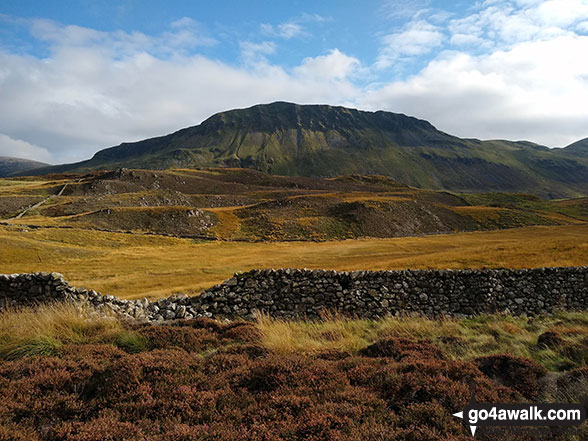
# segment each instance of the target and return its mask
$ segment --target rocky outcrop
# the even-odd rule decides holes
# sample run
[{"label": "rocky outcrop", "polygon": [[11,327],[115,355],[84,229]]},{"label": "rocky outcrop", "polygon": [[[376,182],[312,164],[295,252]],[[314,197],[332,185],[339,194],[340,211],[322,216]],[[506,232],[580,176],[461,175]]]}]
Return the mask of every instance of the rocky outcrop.
[{"label": "rocky outcrop", "polygon": [[151,321],[159,321],[203,316],[221,318],[252,318],[255,311],[263,311],[274,317],[287,318],[317,318],[326,310],[363,318],[376,318],[394,315],[412,314],[430,317],[451,316],[470,316],[487,313],[506,313],[514,315],[529,315],[548,314],[560,310],[588,310],[588,267],[567,268],[455,270],[361,271],[343,272],[316,270],[283,269],[277,270],[256,270],[236,275],[194,297],[179,295],[151,302],[146,299],[129,301],[83,289],[70,287],[59,273],[0,275],[0,306],[18,306],[55,301],[73,301],[85,303],[99,309],[108,309],[124,316]]}]

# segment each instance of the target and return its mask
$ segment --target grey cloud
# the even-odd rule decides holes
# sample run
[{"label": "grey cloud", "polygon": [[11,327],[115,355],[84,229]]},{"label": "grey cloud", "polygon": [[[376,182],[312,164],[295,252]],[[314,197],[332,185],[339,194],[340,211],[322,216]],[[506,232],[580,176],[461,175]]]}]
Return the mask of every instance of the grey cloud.
[{"label": "grey cloud", "polygon": [[16,157],[18,158],[35,160],[37,161],[51,163],[52,159],[52,155],[47,150],[18,139],[14,139],[4,134],[0,133],[0,156]]}]

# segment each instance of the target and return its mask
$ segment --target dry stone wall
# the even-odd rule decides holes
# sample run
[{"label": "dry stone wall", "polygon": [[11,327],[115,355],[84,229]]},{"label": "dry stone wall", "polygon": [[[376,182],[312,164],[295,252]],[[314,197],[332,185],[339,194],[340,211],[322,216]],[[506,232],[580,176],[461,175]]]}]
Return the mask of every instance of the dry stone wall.
[{"label": "dry stone wall", "polygon": [[42,273],[18,274],[0,274],[0,309],[24,307],[57,302],[72,302],[84,304],[100,309],[107,309],[127,316],[141,318],[149,318],[144,314],[150,302],[145,299],[141,300],[128,301],[109,295],[103,295],[93,290],[88,290],[84,288],[76,288],[69,285],[61,274],[55,272],[51,273],[41,272]]},{"label": "dry stone wall", "polygon": [[257,270],[239,274],[195,297],[180,295],[152,302],[147,299],[128,301],[84,289],[71,287],[58,273],[0,275],[0,306],[21,306],[56,301],[73,301],[85,303],[99,309],[109,309],[125,316],[152,321],[158,321],[205,316],[219,318],[252,318],[255,311],[262,311],[279,318],[317,318],[326,310],[363,318],[377,318],[392,315],[414,314],[431,317],[448,316],[470,316],[486,313],[507,313],[515,315],[529,315],[548,314],[560,310],[588,310],[588,267],[567,268],[454,270],[378,271],[359,271],[345,272],[289,269],[271,270]]}]

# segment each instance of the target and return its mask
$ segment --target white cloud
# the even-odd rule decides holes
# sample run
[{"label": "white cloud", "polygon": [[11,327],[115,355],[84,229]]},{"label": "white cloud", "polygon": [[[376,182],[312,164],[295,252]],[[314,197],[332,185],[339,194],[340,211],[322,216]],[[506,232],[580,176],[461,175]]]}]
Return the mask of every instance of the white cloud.
[{"label": "white cloud", "polygon": [[292,22],[288,22],[274,26],[270,24],[262,24],[261,29],[262,33],[268,36],[277,37],[286,39],[290,39],[301,35],[305,35],[306,33],[303,28],[299,23]]},{"label": "white cloud", "polygon": [[479,36],[465,33],[454,33],[451,37],[450,44],[456,46],[471,46],[475,45],[479,47],[488,47],[492,44],[487,40],[484,39]]},{"label": "white cloud", "polygon": [[[359,105],[371,109],[384,109],[411,114],[430,120],[441,129],[461,136],[487,138],[527,139],[553,146],[564,145],[588,135],[584,121],[588,120],[588,111],[584,105],[588,96],[588,60],[580,54],[588,53],[588,37],[579,34],[588,29],[588,0],[487,0],[476,4],[467,16],[448,17],[431,25],[430,18],[422,15],[408,23],[401,32],[388,35],[375,68],[393,67],[407,56],[427,55],[431,60],[424,69],[407,78],[374,87],[359,100]],[[436,34],[447,35],[442,45],[434,46],[441,39]],[[431,57],[431,49],[438,51]]]},{"label": "white cloud", "polygon": [[585,0],[551,0],[549,1],[541,2],[533,15],[540,19],[543,24],[550,26],[567,27],[584,19],[588,18],[588,2]]},{"label": "white cloud", "polygon": [[[582,30],[588,31],[586,1],[561,0],[561,9],[552,13],[553,2],[534,0],[494,0],[478,4],[468,16],[457,18],[433,11],[427,15],[421,12],[404,27],[381,38],[382,48],[372,69],[365,68],[367,63],[338,49],[324,50],[289,69],[272,63],[286,41],[240,42],[240,65],[231,65],[194,53],[196,48],[216,42],[191,19],[185,17],[171,24],[168,31],[156,36],[133,32],[103,32],[77,26],[64,26],[44,19],[31,22],[32,33],[51,48],[46,58],[0,51],[0,137],[0,154],[57,162],[88,159],[97,149],[171,132],[198,123],[219,111],[277,100],[344,105],[374,110],[384,109],[428,119],[440,129],[461,136],[487,138],[525,139],[553,146],[561,146],[587,136],[588,61],[588,36],[579,35]],[[416,59],[430,60],[425,68],[407,78],[390,81],[388,67]],[[290,21],[299,24],[320,20],[313,16]]]},{"label": "white cloud", "polygon": [[115,53],[119,56],[130,54],[140,50],[148,51],[160,55],[170,55],[192,48],[215,45],[217,41],[201,30],[197,22],[190,18],[185,17],[171,23],[171,30],[163,33],[158,36],[152,36],[139,32],[126,32],[122,31],[108,32],[99,31],[79,26],[72,25],[64,26],[51,20],[37,19],[30,22],[31,34],[38,39],[47,42],[54,51],[69,47],[90,48]]},{"label": "white cloud", "polygon": [[283,38],[281,39],[289,40],[296,37],[307,37],[311,35],[303,24],[316,23],[323,23],[329,20],[328,19],[318,14],[312,14],[304,13],[288,21],[275,25],[263,23],[259,26],[262,34],[268,37]]},{"label": "white cloud", "polygon": [[583,21],[577,24],[576,28],[578,32],[583,33],[584,33],[588,32],[588,20],[584,21]]},{"label": "white cloud", "polygon": [[294,69],[295,74],[301,77],[314,78],[329,78],[341,80],[351,75],[360,67],[361,63],[357,58],[351,57],[341,52],[337,49],[333,49],[328,54],[312,58],[312,57],[305,58],[300,65]]},{"label": "white cloud", "polygon": [[303,13],[297,18],[298,22],[307,23],[322,23],[333,20],[331,18],[322,16],[316,13]]},{"label": "white cloud", "polygon": [[429,52],[436,47],[441,46],[444,36],[438,27],[423,20],[410,21],[402,31],[388,34],[382,38],[383,46],[376,62],[376,67],[381,68],[386,68],[391,66],[400,58],[406,56],[415,56],[425,54]]},{"label": "white cloud", "polygon": [[[284,100],[305,103],[349,104],[359,91],[344,77],[352,71],[355,60],[336,50],[315,59],[307,59],[299,69],[288,70],[270,63],[263,57],[275,51],[275,45],[270,42],[240,44],[243,54],[251,57],[241,66],[233,66],[198,55],[187,55],[181,50],[176,53],[165,53],[157,44],[166,45],[159,36],[142,41],[135,37],[130,45],[131,34],[118,32],[105,35],[86,29],[43,23],[42,34],[52,42],[51,54],[46,59],[0,52],[0,132],[14,139],[22,140],[34,146],[41,146],[51,152],[56,162],[68,162],[89,158],[99,149],[121,143],[164,134],[199,123],[216,112],[260,103]],[[14,144],[7,144],[5,154],[17,154],[20,150],[9,151]],[[45,153],[39,152],[39,158],[47,159]]]},{"label": "white cloud", "polygon": [[588,109],[585,105],[588,99],[588,59],[577,54],[588,53],[588,36],[562,36],[548,41],[533,41],[520,43],[507,50],[494,52],[486,55],[473,56],[460,52],[448,52],[431,63],[417,75],[407,80],[394,82],[367,94],[361,101],[362,106],[374,109],[384,109],[412,114],[428,120],[444,131],[461,136],[485,138],[527,139],[553,146],[565,145],[588,135],[585,123],[588,118]]},{"label": "white cloud", "polygon": [[388,19],[394,19],[411,18],[423,14],[429,10],[428,8],[431,2],[430,0],[385,0],[380,8],[381,13]]},{"label": "white cloud", "polygon": [[197,22],[193,19],[189,17],[183,17],[179,19],[172,22],[171,25],[172,28],[192,28],[198,26]]},{"label": "white cloud", "polygon": [[12,138],[4,134],[0,133],[0,156],[17,157],[15,158],[27,159],[50,163],[52,160],[52,156],[46,149],[36,146],[24,141]]},{"label": "white cloud", "polygon": [[276,50],[276,44],[270,41],[265,41],[257,43],[252,42],[248,41],[244,41],[240,43],[241,54],[244,62],[250,65],[261,64],[267,64],[268,62],[266,56],[269,55],[274,54]]},{"label": "white cloud", "polygon": [[569,34],[571,29],[574,25],[581,26],[581,22],[588,18],[588,2],[584,0],[550,0],[546,1],[528,0],[496,0],[492,2],[484,2],[478,8],[477,12],[465,17],[451,19],[448,25],[448,30],[452,36],[452,43],[461,44],[461,36],[465,35],[485,41],[487,46],[493,46],[497,48],[532,40],[546,40]]}]

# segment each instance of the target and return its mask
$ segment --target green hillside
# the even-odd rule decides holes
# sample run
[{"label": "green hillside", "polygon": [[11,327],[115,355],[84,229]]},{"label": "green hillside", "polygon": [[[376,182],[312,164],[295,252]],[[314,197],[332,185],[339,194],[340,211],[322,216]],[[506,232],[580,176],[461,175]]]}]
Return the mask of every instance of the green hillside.
[{"label": "green hillside", "polygon": [[588,157],[588,138],[585,138],[570,145],[563,149],[558,150],[560,153],[567,156]]},{"label": "green hillside", "polygon": [[555,151],[529,142],[485,141],[474,139],[461,139],[439,131],[428,122],[404,115],[381,111],[371,112],[324,105],[299,105],[281,102],[218,113],[197,126],[187,128],[166,136],[121,145],[100,151],[89,161],[42,169],[36,173],[113,169],[121,167],[152,169],[216,167],[253,168],[270,174],[327,177],[352,174],[380,174],[414,187],[465,192],[499,191],[532,193],[549,198],[580,196],[588,193],[588,156],[577,149]]}]

